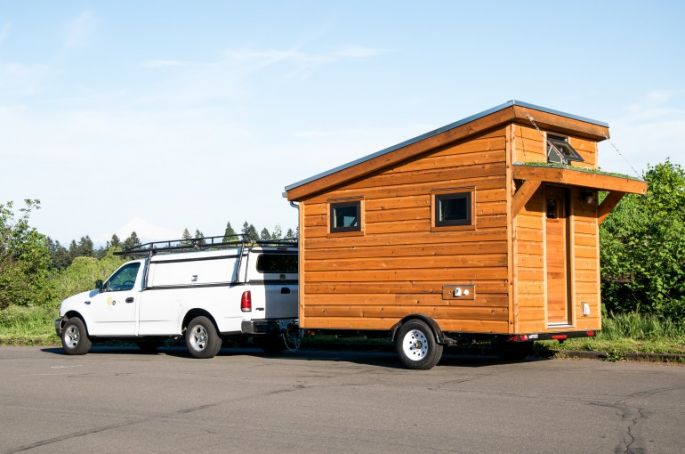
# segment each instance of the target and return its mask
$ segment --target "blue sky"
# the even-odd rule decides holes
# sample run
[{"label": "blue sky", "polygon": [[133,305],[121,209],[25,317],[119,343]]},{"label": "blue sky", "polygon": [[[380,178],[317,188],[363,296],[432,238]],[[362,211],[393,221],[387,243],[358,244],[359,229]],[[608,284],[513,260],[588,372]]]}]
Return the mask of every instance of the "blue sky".
[{"label": "blue sky", "polygon": [[[115,232],[125,237],[132,228],[148,240],[178,237],[184,227],[220,235],[228,220],[237,228],[246,219],[260,227],[296,227],[296,211],[280,196],[286,185],[514,98],[609,122],[613,142],[639,171],[670,156],[672,161],[684,164],[685,102],[685,8],[682,2],[272,2],[69,2],[0,0],[0,201],[39,198],[44,207],[32,218],[41,231],[64,242],[85,234],[102,243]],[[600,148],[600,164],[605,170],[632,171],[606,142]]]}]

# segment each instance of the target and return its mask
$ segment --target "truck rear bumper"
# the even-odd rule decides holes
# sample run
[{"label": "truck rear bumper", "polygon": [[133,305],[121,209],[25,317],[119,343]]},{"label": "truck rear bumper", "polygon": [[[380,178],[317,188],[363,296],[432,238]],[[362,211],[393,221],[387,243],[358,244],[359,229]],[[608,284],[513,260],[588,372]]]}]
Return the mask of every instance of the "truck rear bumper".
[{"label": "truck rear bumper", "polygon": [[299,324],[297,319],[265,319],[263,320],[246,320],[242,321],[241,328],[242,333],[255,335],[262,334],[279,334],[287,331],[289,327]]}]

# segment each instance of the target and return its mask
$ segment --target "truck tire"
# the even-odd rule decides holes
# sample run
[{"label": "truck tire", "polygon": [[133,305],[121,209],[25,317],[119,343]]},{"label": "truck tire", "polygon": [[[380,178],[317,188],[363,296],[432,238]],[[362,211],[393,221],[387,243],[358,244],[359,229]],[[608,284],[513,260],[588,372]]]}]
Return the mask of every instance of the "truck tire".
[{"label": "truck tire", "polygon": [[85,324],[79,317],[72,317],[67,320],[63,329],[61,339],[63,348],[66,354],[71,355],[82,355],[88,353],[92,345],[92,342],[88,336]]},{"label": "truck tire", "polygon": [[187,326],[185,338],[187,348],[191,356],[198,358],[212,358],[220,351],[222,342],[212,321],[208,318],[204,316],[197,316],[190,321]]},{"label": "truck tire", "polygon": [[436,365],[441,359],[443,351],[443,346],[438,343],[432,330],[426,322],[417,319],[413,319],[404,323],[400,328],[395,338],[396,348],[401,362],[406,368],[423,370],[430,369]]},{"label": "truck tire", "polygon": [[267,334],[261,336],[257,339],[257,343],[264,353],[268,355],[276,355],[282,352],[286,347],[284,343],[283,336],[279,334]]},{"label": "truck tire", "polygon": [[534,344],[534,341],[518,342],[512,342],[501,341],[493,343],[495,350],[500,359],[507,361],[522,361],[532,353]]}]

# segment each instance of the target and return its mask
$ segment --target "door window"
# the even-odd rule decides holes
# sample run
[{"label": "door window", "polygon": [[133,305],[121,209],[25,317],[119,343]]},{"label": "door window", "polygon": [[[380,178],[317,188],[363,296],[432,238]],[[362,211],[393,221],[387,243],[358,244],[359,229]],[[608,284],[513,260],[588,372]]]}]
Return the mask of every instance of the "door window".
[{"label": "door window", "polygon": [[104,287],[104,291],[108,292],[125,291],[133,289],[140,266],[139,262],[128,264],[121,268],[113,275],[109,278]]}]

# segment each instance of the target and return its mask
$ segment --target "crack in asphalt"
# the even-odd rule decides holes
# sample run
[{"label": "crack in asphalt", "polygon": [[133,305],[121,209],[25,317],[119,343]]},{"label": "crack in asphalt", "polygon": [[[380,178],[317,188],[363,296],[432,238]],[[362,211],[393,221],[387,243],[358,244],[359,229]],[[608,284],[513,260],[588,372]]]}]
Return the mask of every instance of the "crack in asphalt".
[{"label": "crack in asphalt", "polygon": [[[643,421],[648,418],[648,412],[643,408],[637,405],[632,405],[627,402],[630,400],[643,397],[651,397],[658,394],[671,391],[676,391],[681,389],[685,389],[685,387],[662,387],[633,393],[628,395],[621,399],[614,402],[603,402],[597,401],[589,402],[590,405],[611,408],[617,410],[622,421],[628,421],[625,434],[622,440],[616,447],[614,451],[617,454],[621,453],[626,454],[641,454],[646,452],[646,448],[638,445],[643,441],[636,433],[637,426]],[[634,446],[637,442],[638,446]]]}]

